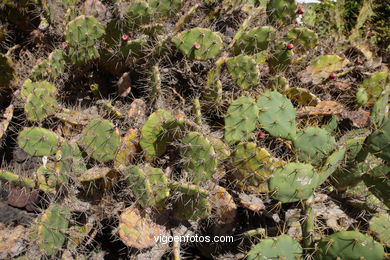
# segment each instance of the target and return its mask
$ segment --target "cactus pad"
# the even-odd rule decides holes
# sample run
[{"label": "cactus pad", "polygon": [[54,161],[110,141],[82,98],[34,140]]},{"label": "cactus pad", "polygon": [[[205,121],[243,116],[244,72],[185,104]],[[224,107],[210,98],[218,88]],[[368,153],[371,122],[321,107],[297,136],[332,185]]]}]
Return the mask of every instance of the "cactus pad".
[{"label": "cactus pad", "polygon": [[307,28],[303,27],[296,27],[289,30],[286,37],[287,41],[293,43],[296,48],[305,51],[312,49],[314,49],[317,45],[318,38],[317,34],[313,31]]},{"label": "cactus pad", "polygon": [[252,137],[252,132],[255,130],[258,117],[258,108],[254,99],[247,97],[242,96],[231,103],[227,111],[225,118],[225,140],[227,144],[231,145],[239,141],[248,139]]},{"label": "cactus pad", "polygon": [[57,102],[56,97],[57,91],[51,91],[45,88],[37,88],[32,91],[32,93],[28,95],[24,108],[28,120],[33,121],[43,121],[47,117],[54,114],[57,108]]},{"label": "cactus pad", "polygon": [[153,161],[154,157],[158,157],[165,153],[167,144],[166,140],[163,142],[161,139],[164,134],[163,124],[174,117],[172,115],[170,112],[161,109],[151,114],[148,119],[145,123],[141,130],[140,144],[145,153],[145,157],[147,161]]},{"label": "cactus pad", "polygon": [[297,133],[297,137],[293,141],[294,146],[297,151],[299,159],[305,162],[310,162],[314,165],[318,164],[324,158],[331,152],[335,149],[336,144],[335,139],[329,132],[323,129],[316,127],[309,127]]},{"label": "cactus pad", "polygon": [[270,0],[267,5],[267,12],[269,21],[276,26],[285,26],[292,23],[295,18],[297,7],[295,0]]},{"label": "cactus pad", "polygon": [[205,60],[213,58],[218,55],[221,51],[222,47],[222,40],[219,34],[211,31],[212,30],[201,28],[193,28],[193,29],[181,32],[173,38],[173,42],[179,50],[185,54],[188,58],[192,59],[201,60]]},{"label": "cactus pad", "polygon": [[70,22],[68,24],[66,28],[65,35],[66,40],[71,46],[76,47],[90,47],[95,45],[97,40],[102,37],[105,33],[105,29],[103,25],[92,16],[81,15],[76,18]]},{"label": "cactus pad", "polygon": [[259,117],[258,119],[260,123],[262,128],[269,132],[272,136],[276,137],[280,137],[291,140],[295,137],[296,133],[296,124],[295,119],[296,115],[296,111],[289,99],[288,99],[277,91],[271,92],[265,92],[259,97],[257,101],[257,105],[259,110]]},{"label": "cactus pad", "polygon": [[387,120],[383,125],[382,127],[375,131],[365,140],[365,144],[367,145],[368,151],[375,155],[376,156],[381,158],[387,161],[388,162],[390,162],[390,120]]},{"label": "cactus pad", "polygon": [[240,55],[235,57],[227,59],[226,63],[229,73],[231,77],[238,87],[244,90],[246,90],[257,87],[260,83],[260,74],[256,62],[252,57],[244,55]]},{"label": "cactus pad", "polygon": [[312,166],[308,164],[298,163],[289,163],[284,166],[277,168],[269,180],[268,187],[270,191],[273,198],[278,200],[283,203],[287,203],[294,202],[306,199],[310,197],[313,193],[318,184],[319,180],[319,176],[314,170]]},{"label": "cactus pad", "polygon": [[236,56],[242,52],[249,55],[255,54],[268,49],[269,43],[275,40],[276,33],[276,29],[272,27],[268,26],[261,27],[257,27],[245,32],[238,33],[235,37],[235,42],[233,46],[233,52]]},{"label": "cactus pad", "polygon": [[377,72],[373,74],[370,78],[365,79],[361,85],[360,86],[357,92],[357,100],[359,105],[363,105],[370,104],[374,103],[381,95],[383,91],[387,91],[386,92],[390,91],[390,87],[389,72],[385,71],[381,72]]},{"label": "cactus pad", "polygon": [[36,234],[34,234],[38,239],[38,244],[40,249],[44,251],[46,255],[54,255],[60,250],[64,243],[66,238],[66,233],[69,223],[70,216],[70,212],[67,208],[57,204],[52,204],[37,218],[36,225]]},{"label": "cactus pad", "polygon": [[234,178],[240,188],[255,193],[268,191],[267,181],[276,167],[282,166],[284,163],[273,157],[271,155],[266,149],[257,147],[255,143],[250,142],[248,143],[242,143],[238,144],[236,150],[233,154],[233,164],[235,168]]},{"label": "cactus pad", "polygon": [[190,220],[205,219],[210,215],[211,211],[211,204],[209,200],[209,192],[195,185],[191,185],[179,183],[175,183],[171,184],[171,189],[179,194],[180,197],[177,200],[173,205],[175,218],[182,220]]},{"label": "cactus pad", "polygon": [[0,54],[0,71],[2,71],[1,75],[0,76],[0,90],[3,90],[9,88],[12,81],[14,81],[16,78],[16,73],[14,67],[13,61],[10,58],[3,54]]},{"label": "cactus pad", "polygon": [[56,154],[56,173],[58,174],[69,175],[73,177],[78,177],[84,173],[87,169],[81,152],[77,144],[73,142],[69,142],[65,143],[62,143],[60,148]]},{"label": "cactus pad", "polygon": [[380,260],[384,259],[384,251],[383,246],[373,240],[372,238],[357,231],[341,231],[333,234],[327,237],[322,238],[318,246],[318,250],[314,258],[317,260],[338,259],[344,259],[357,260],[361,259]]},{"label": "cactus pad", "polygon": [[313,94],[308,90],[304,88],[290,87],[292,88],[289,88],[285,89],[284,93],[289,99],[293,101],[297,104],[303,106],[314,106],[318,105],[320,101],[318,97]]},{"label": "cactus pad", "polygon": [[150,7],[154,10],[154,14],[157,14],[158,16],[167,17],[175,15],[180,9],[181,8],[182,0],[149,0]]},{"label": "cactus pad", "polygon": [[125,136],[122,139],[122,143],[115,157],[114,163],[114,167],[117,168],[121,165],[128,166],[130,165],[139,149],[139,140],[138,133],[136,129],[129,129]]},{"label": "cactus pad", "polygon": [[118,148],[119,148],[121,142],[119,132],[111,122],[107,120],[98,119],[94,119],[83,129],[82,135],[79,141],[81,145],[91,157],[97,160],[102,162],[106,162],[114,159]]},{"label": "cactus pad", "polygon": [[119,223],[118,232],[121,239],[125,245],[140,249],[148,248],[156,244],[155,238],[161,235],[165,234],[163,227],[156,224],[146,216],[142,217],[138,209],[133,206],[131,206],[121,213],[119,217]]},{"label": "cactus pad", "polygon": [[381,243],[388,247],[390,246],[390,216],[386,213],[378,213],[371,218],[369,222],[369,228],[370,232],[374,234],[378,239]]},{"label": "cactus pad", "polygon": [[212,178],[213,173],[215,173],[217,166],[217,156],[212,145],[210,143],[205,137],[200,134],[196,132],[191,132],[185,136],[182,140],[183,146],[180,151],[181,156],[184,163],[184,170],[190,174],[190,182],[197,184],[206,181]]},{"label": "cactus pad", "polygon": [[269,67],[270,65],[270,70],[274,72],[285,71],[287,70],[289,66],[293,61],[294,52],[292,50],[288,50],[286,47],[287,43],[277,43],[273,48],[267,60]]},{"label": "cactus pad", "polygon": [[24,128],[19,134],[17,140],[19,146],[27,153],[31,156],[48,156],[53,154],[57,151],[59,138],[55,133],[49,130],[42,128],[36,127],[31,128]]},{"label": "cactus pad", "polygon": [[309,66],[303,72],[299,73],[300,78],[303,83],[308,83],[312,82],[314,84],[318,84],[329,77],[330,74],[338,71],[343,69],[349,62],[347,59],[344,59],[336,55],[324,55],[316,57],[314,60],[312,60]]},{"label": "cactus pad", "polygon": [[169,195],[170,195],[170,191],[168,187],[168,180],[165,176],[163,171],[160,169],[147,166],[142,169],[137,166],[131,166],[126,169],[126,179],[134,196],[139,204],[144,208],[150,207],[161,208],[165,208],[165,202]]},{"label": "cactus pad", "polygon": [[303,250],[299,243],[291,237],[287,235],[282,235],[277,237],[272,237],[262,240],[257,244],[249,251],[246,259],[250,260],[281,259],[302,259]]},{"label": "cactus pad", "polygon": [[383,165],[379,165],[370,171],[370,172],[363,175],[363,180],[366,185],[369,189],[369,191],[382,201],[383,201],[386,206],[390,208],[390,188],[389,190],[390,182],[389,174],[390,170],[390,167]]}]

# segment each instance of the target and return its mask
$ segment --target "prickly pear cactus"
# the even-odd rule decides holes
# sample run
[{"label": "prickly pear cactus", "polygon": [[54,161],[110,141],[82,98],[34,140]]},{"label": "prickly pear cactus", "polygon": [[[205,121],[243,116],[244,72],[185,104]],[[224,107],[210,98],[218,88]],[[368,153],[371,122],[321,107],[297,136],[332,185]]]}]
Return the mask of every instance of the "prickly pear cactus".
[{"label": "prickly pear cactus", "polygon": [[303,252],[303,250],[299,243],[291,237],[287,235],[279,235],[281,236],[267,238],[262,240],[258,243],[249,251],[246,259],[250,260],[271,259],[301,259]]},{"label": "prickly pear cactus", "polygon": [[387,247],[390,245],[390,216],[386,213],[378,213],[371,218],[369,222],[369,227],[370,233],[371,233],[382,243]]},{"label": "prickly pear cactus", "polygon": [[156,224],[147,216],[143,217],[140,212],[135,206],[131,206],[121,213],[119,217],[119,221],[118,232],[121,239],[126,245],[139,249],[143,249],[148,248],[156,244],[157,242],[155,238],[159,236],[165,234],[163,227]]},{"label": "prickly pear cactus", "polygon": [[145,153],[145,159],[148,161],[153,161],[155,157],[158,157],[165,153],[167,144],[169,140],[162,138],[165,136],[166,138],[166,131],[163,126],[164,123],[173,118],[172,114],[170,112],[161,109],[151,114],[148,119],[145,123],[141,130],[140,144]]},{"label": "prickly pear cactus", "polygon": [[384,259],[384,249],[382,245],[372,239],[373,238],[356,231],[341,231],[333,234],[327,237],[322,238],[318,246],[318,250],[315,255],[315,259],[321,260],[326,259],[334,259],[338,258],[343,259],[368,259],[377,260]]},{"label": "prickly pear cactus", "polygon": [[260,82],[260,74],[256,62],[252,57],[244,55],[240,55],[235,57],[227,59],[226,63],[230,75],[233,80],[240,89],[246,90],[257,87]]},{"label": "prickly pear cactus", "polygon": [[389,72],[385,71],[381,72],[377,72],[372,75],[368,78],[364,80],[358,89],[356,95],[357,101],[359,105],[365,105],[374,103],[381,95],[383,91],[388,92],[390,91],[390,87]]},{"label": "prickly pear cactus", "polygon": [[59,251],[60,251],[65,241],[66,237],[66,232],[68,228],[70,216],[70,210],[58,204],[52,204],[36,219],[36,223],[34,229],[36,229],[33,235],[37,238],[39,249],[43,251],[47,256],[55,255]]},{"label": "prickly pear cactus", "polygon": [[390,120],[386,120],[382,127],[375,131],[369,136],[366,138],[365,143],[369,152],[389,162],[390,160]]},{"label": "prickly pear cactus", "polygon": [[209,200],[209,192],[195,185],[184,184],[178,183],[174,183],[170,185],[172,191],[178,193],[178,197],[173,206],[174,210],[174,215],[176,219],[183,220],[193,220],[204,219],[208,217],[211,213],[211,204]]},{"label": "prickly pear cactus", "polygon": [[296,124],[295,119],[296,115],[296,111],[289,99],[288,99],[277,91],[271,92],[265,92],[258,98],[257,102],[257,106],[259,110],[259,118],[258,120],[262,128],[269,132],[269,133],[275,137],[281,137],[287,139],[294,139],[296,134]]},{"label": "prickly pear cactus", "polygon": [[267,50],[270,43],[275,40],[276,33],[276,29],[270,26],[265,26],[261,27],[257,27],[247,31],[236,34],[235,38],[235,42],[233,46],[233,52],[237,55],[243,52],[244,53],[250,55],[257,53],[261,51]]},{"label": "prickly pear cactus", "polygon": [[269,190],[272,197],[278,200],[283,203],[295,202],[309,198],[313,194],[314,190],[318,185],[319,181],[319,175],[315,172],[313,168],[310,164],[298,163],[289,163],[284,166],[277,168],[269,180],[268,185]]},{"label": "prickly pear cactus", "polygon": [[205,60],[213,58],[218,55],[221,51],[222,47],[222,40],[219,34],[205,28],[193,28],[193,29],[181,32],[173,38],[173,42],[179,50],[189,58],[199,60]]},{"label": "prickly pear cactus", "polygon": [[164,208],[166,199],[169,197],[170,193],[168,186],[168,180],[161,169],[150,167],[146,167],[143,169],[137,166],[130,166],[125,170],[126,174],[126,180],[137,202],[144,208],[151,207],[160,208]]},{"label": "prickly pear cactus", "polygon": [[231,103],[227,111],[225,118],[225,141],[230,145],[238,142],[243,140],[251,138],[252,134],[256,127],[256,122],[258,118],[259,110],[254,99],[244,96],[237,99]]},{"label": "prickly pear cactus", "polygon": [[287,41],[293,44],[295,48],[300,49],[303,51],[307,51],[307,50],[315,48],[317,45],[318,37],[316,33],[312,30],[309,29],[305,27],[297,27],[290,29],[287,33],[286,37]]},{"label": "prickly pear cactus", "polygon": [[113,160],[118,149],[119,148],[121,139],[120,138],[119,132],[111,122],[107,120],[98,119],[94,119],[83,129],[82,135],[79,141],[80,145],[84,148],[89,155],[96,160],[103,162],[105,162]]},{"label": "prickly pear cactus", "polygon": [[43,128],[37,127],[31,128],[24,128],[18,136],[17,140],[19,147],[23,149],[27,153],[31,156],[48,156],[53,154],[57,151],[59,143],[59,137],[53,132],[49,130]]},{"label": "prickly pear cactus", "polygon": [[0,77],[0,90],[2,91],[9,88],[12,81],[14,81],[16,79],[16,75],[14,66],[13,62],[10,58],[3,54],[0,54],[0,70],[2,71],[2,75]]},{"label": "prickly pear cactus", "polygon": [[267,181],[268,179],[276,168],[283,165],[285,163],[272,156],[266,149],[258,147],[252,142],[247,143],[239,143],[236,148],[235,152],[233,154],[233,165],[235,166],[234,179],[239,187],[245,190],[256,193],[257,192],[268,192]]},{"label": "prickly pear cactus", "polygon": [[390,167],[383,165],[379,165],[367,173],[362,176],[364,182],[369,189],[372,194],[373,194],[385,203],[385,205],[389,207],[390,205],[390,191],[388,188],[390,184],[389,171],[390,173]]},{"label": "prickly pear cactus", "polygon": [[189,132],[182,140],[183,145],[180,152],[184,166],[184,170],[188,172],[190,176],[189,177],[190,182],[197,184],[211,179],[217,167],[217,156],[212,145],[209,140],[200,134],[196,132]]},{"label": "prickly pear cactus", "polygon": [[297,133],[296,137],[293,141],[294,147],[297,151],[297,155],[299,159],[306,162],[310,162],[315,165],[320,163],[322,159],[335,149],[336,145],[335,138],[331,136],[329,132],[323,129],[316,127],[309,127]]}]

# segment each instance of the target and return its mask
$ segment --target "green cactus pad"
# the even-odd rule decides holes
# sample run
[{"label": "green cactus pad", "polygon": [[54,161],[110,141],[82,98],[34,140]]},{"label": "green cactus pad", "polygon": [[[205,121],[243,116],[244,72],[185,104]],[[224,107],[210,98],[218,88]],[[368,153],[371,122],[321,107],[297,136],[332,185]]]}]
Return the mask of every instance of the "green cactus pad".
[{"label": "green cactus pad", "polygon": [[158,157],[165,153],[167,144],[167,141],[162,142],[161,138],[164,132],[163,124],[169,120],[174,119],[171,113],[165,110],[160,109],[150,115],[148,119],[145,123],[141,130],[140,144],[145,153],[145,157],[147,161],[153,161],[155,157]]},{"label": "green cactus pad", "polygon": [[389,171],[390,173],[390,167],[383,165],[379,165],[370,171],[370,172],[363,175],[363,180],[366,185],[369,189],[369,191],[382,201],[383,201],[386,206],[390,208],[390,188],[389,190],[390,184],[390,177]]},{"label": "green cactus pad", "polygon": [[318,185],[320,185],[326,181],[335,171],[340,165],[344,159],[346,151],[346,147],[341,147],[340,149],[334,152],[327,158],[325,163],[323,167],[321,169],[319,173],[320,174],[319,178],[319,182]]},{"label": "green cactus pad", "polygon": [[294,47],[300,50],[305,51],[312,49],[314,49],[317,45],[318,38],[317,34],[313,31],[307,28],[303,27],[294,27],[296,28],[289,29],[286,37],[287,41],[294,44]]},{"label": "green cactus pad", "polygon": [[357,231],[341,231],[333,234],[327,237],[322,238],[318,245],[318,250],[314,257],[317,260],[345,259],[352,260],[368,259],[373,260],[380,260],[384,259],[384,250],[382,245],[375,241],[369,236],[363,234]]},{"label": "green cactus pad", "polygon": [[22,86],[22,88],[20,92],[20,95],[22,99],[27,99],[29,95],[34,93],[34,91],[38,89],[42,89],[46,91],[52,95],[56,95],[57,93],[57,88],[52,84],[46,81],[40,81],[34,82],[29,79],[28,79],[26,80],[25,80]]},{"label": "green cactus pad", "polygon": [[203,98],[205,101],[205,106],[208,107],[218,107],[222,102],[222,94],[223,92],[222,87],[222,83],[219,78],[221,73],[222,67],[225,62],[226,59],[227,58],[223,57],[218,59],[215,63],[215,68],[214,68],[209,71],[207,80],[205,84],[205,89],[203,93]]},{"label": "green cactus pad", "polygon": [[[364,80],[362,84],[360,86],[357,93],[357,100],[359,105],[363,105],[370,104],[374,103],[381,95],[383,91],[389,92],[390,88],[389,72],[385,71],[381,72],[377,72],[372,75],[368,78]],[[364,95],[366,96],[363,98],[359,96]]]},{"label": "green cactus pad", "polygon": [[216,170],[217,166],[217,156],[215,152],[213,147],[207,139],[199,133],[195,132],[191,132],[185,136],[182,140],[183,145],[180,151],[181,156],[184,163],[184,170],[190,174],[190,181],[195,184],[198,184],[205,181],[211,179]]},{"label": "green cactus pad", "polygon": [[56,50],[55,50],[49,55],[48,60],[48,73],[50,77],[50,78],[55,79],[61,76],[65,71],[67,59],[66,55],[63,50],[58,49]]},{"label": "green cactus pad", "polygon": [[330,74],[338,71],[343,69],[349,62],[347,59],[344,59],[336,55],[321,55],[312,60],[309,66],[303,71],[298,74],[300,78],[303,83],[308,83],[312,82],[314,84],[318,84],[329,77]]},{"label": "green cactus pad", "polygon": [[378,213],[371,218],[369,222],[369,227],[370,233],[374,234],[382,244],[388,247],[390,246],[390,216],[386,213]]},{"label": "green cactus pad", "polygon": [[122,143],[115,157],[114,163],[114,167],[117,168],[122,165],[125,166],[129,166],[130,164],[133,160],[138,151],[139,147],[139,140],[138,133],[136,129],[129,129],[126,134],[122,139]]},{"label": "green cactus pad", "polygon": [[70,212],[68,208],[62,206],[57,204],[52,204],[37,218],[36,225],[36,233],[34,232],[33,236],[37,236],[39,248],[48,256],[53,255],[60,251],[65,241],[66,237],[66,232],[68,228],[70,216]]},{"label": "green cactus pad", "polygon": [[148,167],[141,168],[137,166],[131,166],[126,169],[126,179],[129,186],[137,202],[144,208],[153,207],[161,209],[165,207],[165,203],[170,194],[170,191],[168,187],[168,180],[166,176],[165,178],[164,172],[160,169],[147,166]]},{"label": "green cactus pad", "polygon": [[226,64],[227,64],[227,68],[231,77],[238,87],[244,90],[246,90],[257,87],[260,83],[260,76],[259,69],[257,66],[256,62],[252,57],[244,55],[240,55],[235,57],[227,59]]},{"label": "green cactus pad", "polygon": [[121,140],[119,132],[111,122],[107,120],[98,119],[94,119],[83,129],[82,135],[79,141],[81,145],[91,157],[99,161],[104,162],[110,161],[114,159],[118,148],[120,144]]},{"label": "green cactus pad", "polygon": [[8,89],[10,86],[11,82],[15,80],[16,78],[16,74],[13,62],[10,58],[3,54],[0,54],[0,71],[2,72],[0,76],[0,90]]},{"label": "green cactus pad", "polygon": [[282,92],[288,89],[289,89],[289,85],[288,81],[285,77],[281,76],[278,75],[270,79],[267,85],[268,88],[278,91]]},{"label": "green cactus pad", "polygon": [[126,6],[124,14],[123,14],[125,18],[127,26],[128,26],[138,25],[148,23],[151,21],[152,17],[153,10],[152,10],[147,2],[140,0],[136,0],[134,1],[126,2]]},{"label": "green cactus pad", "polygon": [[53,132],[49,130],[42,128],[36,127],[31,128],[24,128],[19,134],[17,140],[19,146],[27,153],[31,156],[48,156],[53,154],[57,151],[58,147],[58,141],[59,137]]},{"label": "green cactus pad", "polygon": [[73,142],[65,142],[67,143],[62,143],[60,148],[56,154],[56,173],[59,174],[69,175],[76,178],[82,175],[87,169],[81,152],[77,144]]},{"label": "green cactus pad", "polygon": [[226,113],[225,120],[225,140],[227,144],[231,145],[237,142],[248,139],[252,137],[252,132],[255,130],[258,117],[258,108],[254,99],[247,97],[242,96],[231,103]]},{"label": "green cactus pad", "polygon": [[198,60],[205,60],[213,58],[218,55],[221,51],[223,46],[221,36],[217,33],[211,31],[211,30],[203,28],[193,28],[193,29],[181,32],[172,39],[173,42],[179,50],[185,54],[188,58]]},{"label": "green cactus pad", "polygon": [[45,192],[54,193],[56,192],[57,188],[58,187],[63,184],[67,183],[68,179],[68,175],[64,174],[57,174],[55,171],[55,165],[53,162],[49,162],[49,163],[42,165],[37,169],[35,173],[39,189]]},{"label": "green cactus pad", "polygon": [[48,65],[49,67],[48,60],[46,59],[39,62],[32,68],[31,73],[29,78],[33,80],[34,81],[38,81],[44,79],[48,77]]},{"label": "green cactus pad", "polygon": [[285,26],[289,24],[293,23],[294,20],[296,15],[297,5],[295,1],[296,0],[270,0],[267,5],[267,12],[269,21],[276,26]]},{"label": "green cactus pad", "polygon": [[211,213],[211,205],[210,201],[208,197],[209,196],[209,192],[195,185],[191,185],[179,183],[171,183],[171,190],[177,192],[180,196],[175,202],[173,206],[174,210],[174,217],[180,220],[191,220],[206,219]]},{"label": "green cactus pad", "polygon": [[297,137],[293,141],[294,146],[297,152],[299,160],[306,162],[310,162],[314,165],[319,164],[323,158],[325,158],[328,154],[334,150],[336,145],[335,138],[331,136],[329,132],[323,129],[316,127],[309,127],[297,133]]},{"label": "green cactus pad", "polygon": [[28,120],[33,121],[43,121],[47,117],[54,114],[56,111],[58,106],[56,98],[57,90],[56,92],[50,91],[44,88],[37,88],[32,91],[32,93],[28,95],[24,108]]},{"label": "green cactus pad", "polygon": [[250,55],[263,51],[268,49],[269,44],[275,40],[276,33],[276,29],[272,27],[268,26],[261,27],[257,27],[245,32],[241,32],[237,33],[235,37],[235,41],[233,47],[233,53],[236,55],[243,53]]},{"label": "green cactus pad", "polygon": [[148,42],[144,39],[133,39],[135,40],[130,40],[124,43],[120,46],[119,51],[120,55],[125,59],[134,58],[138,58],[142,56],[148,48]]},{"label": "green cactus pad", "polygon": [[119,223],[118,230],[119,236],[123,243],[130,247],[139,249],[143,249],[148,248],[153,246],[157,243],[156,238],[157,237],[165,234],[164,227],[160,226],[155,223],[147,216],[143,217],[138,209],[133,206],[131,206],[121,213],[119,217]]},{"label": "green cactus pad", "polygon": [[369,136],[366,138],[365,143],[367,146],[368,151],[376,156],[385,160],[390,163],[390,120],[386,120],[382,127],[375,131]]},{"label": "green cactus pad", "polygon": [[287,44],[285,43],[277,43],[273,48],[271,51],[267,60],[269,66],[271,71],[274,72],[286,71],[289,67],[289,66],[293,61],[294,53],[293,51],[286,48]]},{"label": "green cactus pad", "polygon": [[276,91],[263,93],[257,100],[257,106],[259,110],[259,115],[258,120],[262,128],[269,132],[272,136],[276,137],[280,137],[291,140],[295,137],[296,133],[296,124],[295,120],[296,116],[296,111],[289,99],[284,96]]},{"label": "green cactus pad", "polygon": [[389,93],[385,91],[381,93],[381,95],[377,100],[372,109],[370,116],[370,121],[373,123],[375,128],[377,128],[381,127],[389,116],[387,109],[387,108],[389,101]]},{"label": "green cactus pad", "polygon": [[9,171],[1,170],[0,168],[0,181],[3,182],[9,183],[14,185],[17,186],[29,188],[34,188],[35,186],[35,181],[32,179],[25,177],[19,175]]},{"label": "green cactus pad", "polygon": [[263,148],[257,147],[255,143],[250,142],[248,143],[239,143],[236,148],[236,150],[233,154],[233,164],[235,167],[234,178],[240,188],[247,191],[256,193],[261,192],[268,192],[267,181],[276,167],[282,166],[285,163],[271,156],[271,154],[267,150]]},{"label": "green cactus pad", "polygon": [[258,243],[249,251],[246,260],[256,260],[277,259],[287,259],[285,260],[302,259],[303,250],[299,243],[291,237],[287,235],[279,235],[281,236],[267,238],[262,240]]},{"label": "green cactus pad", "polygon": [[319,176],[314,170],[312,166],[308,164],[298,163],[289,163],[284,166],[277,168],[269,180],[268,187],[270,191],[273,198],[278,200],[283,203],[287,203],[294,202],[306,199],[310,197],[313,193],[319,182]]},{"label": "green cactus pad", "polygon": [[180,10],[182,2],[182,0],[149,0],[150,7],[154,10],[154,14],[156,14],[159,16],[166,17],[173,16]]},{"label": "green cactus pad", "polygon": [[94,16],[89,16],[81,15],[76,18],[67,24],[65,34],[65,38],[68,43],[73,47],[91,47],[95,45],[97,40],[102,37],[105,33],[105,28]]},{"label": "green cactus pad", "polygon": [[209,136],[207,138],[210,142],[214,149],[218,157],[218,160],[224,160],[230,157],[231,153],[229,148],[227,144],[226,144],[221,140],[217,138]]}]

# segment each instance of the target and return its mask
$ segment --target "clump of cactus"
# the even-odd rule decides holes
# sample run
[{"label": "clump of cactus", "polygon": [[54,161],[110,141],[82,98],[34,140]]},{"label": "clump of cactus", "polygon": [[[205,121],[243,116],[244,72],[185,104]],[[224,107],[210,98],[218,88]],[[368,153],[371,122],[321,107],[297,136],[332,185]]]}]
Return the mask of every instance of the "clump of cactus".
[{"label": "clump of cactus", "polygon": [[[92,0],[0,1],[0,196],[0,257],[20,259],[98,259],[102,258],[167,259],[197,258],[202,259],[383,259],[389,250],[390,164],[389,71],[365,41],[358,25],[347,42],[338,29],[336,39],[323,39],[321,28],[312,26],[314,8],[289,0],[215,0],[211,1],[157,0],[112,1]],[[372,15],[364,3],[359,15],[359,24]],[[231,236],[232,242],[216,243],[216,236]],[[182,237],[210,237],[210,243]],[[343,28],[335,3],[337,28]],[[5,230],[26,230],[3,236]],[[164,241],[171,236],[181,236],[181,240]]]}]

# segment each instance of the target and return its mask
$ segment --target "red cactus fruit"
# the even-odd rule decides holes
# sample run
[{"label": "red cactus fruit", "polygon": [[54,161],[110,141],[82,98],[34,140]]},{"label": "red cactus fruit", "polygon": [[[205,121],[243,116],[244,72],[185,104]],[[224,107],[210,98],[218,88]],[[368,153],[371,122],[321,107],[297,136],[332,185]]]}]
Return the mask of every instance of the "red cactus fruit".
[{"label": "red cactus fruit", "polygon": [[197,50],[201,48],[199,47],[201,47],[199,43],[194,43],[193,46],[193,48]]},{"label": "red cactus fruit", "polygon": [[286,48],[288,49],[286,50],[291,50],[295,47],[294,46],[292,43],[288,43],[290,44],[287,44]]},{"label": "red cactus fruit", "polygon": [[329,75],[329,79],[332,80],[336,78],[337,77],[336,73],[332,73]]},{"label": "red cactus fruit", "polygon": [[259,131],[257,135],[258,139],[264,139],[266,137],[266,133],[262,131],[260,131],[260,133]]},{"label": "red cactus fruit", "polygon": [[127,34],[123,34],[121,38],[122,38],[122,40],[127,42],[129,40],[129,36]]},{"label": "red cactus fruit", "polygon": [[304,12],[304,8],[300,7],[297,11],[296,13],[300,15],[302,15]]}]

